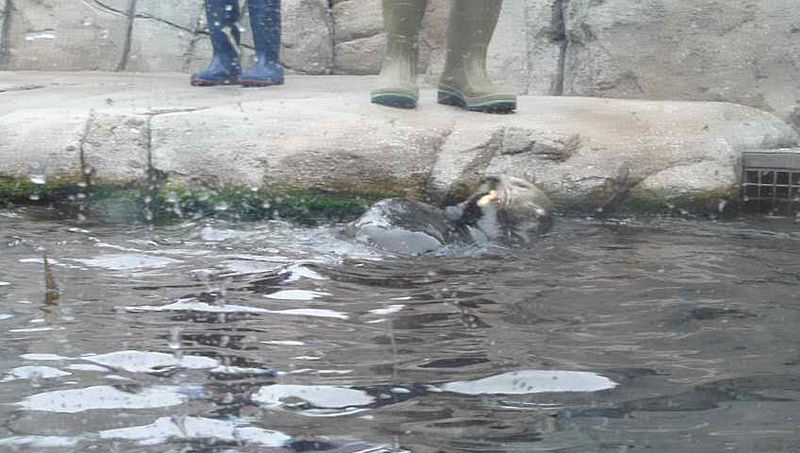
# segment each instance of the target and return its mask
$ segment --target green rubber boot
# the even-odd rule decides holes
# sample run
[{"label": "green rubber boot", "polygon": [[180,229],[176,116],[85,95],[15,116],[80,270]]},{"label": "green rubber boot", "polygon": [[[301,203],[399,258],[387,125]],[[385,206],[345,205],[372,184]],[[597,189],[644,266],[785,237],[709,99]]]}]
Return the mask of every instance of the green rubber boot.
[{"label": "green rubber boot", "polygon": [[486,64],[487,50],[499,17],[503,0],[454,0],[451,10],[448,34],[448,47],[445,68],[439,83],[438,102],[442,104],[458,106],[468,110],[492,113],[512,113],[516,108],[516,96],[492,83],[487,75]]},{"label": "green rubber boot", "polygon": [[383,16],[387,39],[387,48],[377,88],[371,92],[371,102],[392,107],[411,109],[415,107],[419,96],[419,90],[417,84],[418,39],[427,0],[383,0]]}]

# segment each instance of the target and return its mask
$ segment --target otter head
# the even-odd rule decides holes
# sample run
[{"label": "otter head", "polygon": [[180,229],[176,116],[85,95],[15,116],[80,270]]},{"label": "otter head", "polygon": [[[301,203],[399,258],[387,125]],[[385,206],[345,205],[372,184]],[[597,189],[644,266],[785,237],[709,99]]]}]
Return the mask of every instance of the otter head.
[{"label": "otter head", "polygon": [[531,183],[519,178],[502,175],[488,177],[483,180],[475,193],[459,205],[447,208],[448,217],[460,228],[468,232],[473,239],[481,239],[513,245],[526,244],[551,226],[551,202],[543,192]]}]

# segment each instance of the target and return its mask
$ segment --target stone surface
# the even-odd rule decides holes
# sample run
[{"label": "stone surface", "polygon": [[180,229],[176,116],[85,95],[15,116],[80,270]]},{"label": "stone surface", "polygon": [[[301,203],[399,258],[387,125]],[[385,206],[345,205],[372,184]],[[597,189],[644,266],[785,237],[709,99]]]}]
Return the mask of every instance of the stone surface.
[{"label": "stone surface", "polygon": [[[2,159],[2,169],[0,175],[38,182],[55,179],[82,180],[81,162],[81,143],[89,113],[84,109],[51,109],[45,114],[39,109],[16,109],[12,115],[0,115],[0,152]],[[0,99],[8,96],[4,93],[0,93]],[[47,127],[43,127],[43,122],[47,122]]]},{"label": "stone surface", "polygon": [[[383,31],[381,0],[341,0],[333,3],[332,12],[335,32],[334,39],[336,60],[335,69],[338,74],[376,74],[380,72],[382,60],[385,49],[385,35]],[[447,17],[450,4],[448,0],[429,0],[420,35],[420,57],[419,68],[421,73],[425,74],[430,63],[436,59],[441,60],[446,34]],[[442,64],[435,62],[431,69],[435,67],[441,68]]]},{"label": "stone surface", "polygon": [[[281,60],[288,69],[295,72],[309,74],[327,74],[333,71],[333,26],[327,0],[283,0],[282,5],[282,41]],[[250,21],[247,9],[243,3],[241,27],[244,31],[243,36],[243,42],[248,48],[253,49],[252,35],[250,29]],[[253,52],[246,50],[245,57],[251,56]]]},{"label": "stone surface", "polygon": [[[129,14],[130,0],[89,0],[80,2],[69,0],[42,0],[15,7],[7,36],[8,57],[0,62],[6,69],[19,70],[122,70],[148,72],[171,71],[193,72],[205,66],[211,57],[211,48],[206,29],[203,0],[168,2],[153,0],[136,0],[132,18]],[[333,65],[332,22],[326,0],[284,0],[282,4],[284,22],[282,44],[282,58],[289,69],[300,73],[323,74],[331,72]],[[249,21],[245,8],[241,25],[244,31],[244,58],[252,56]],[[0,31],[5,17],[0,15]]]},{"label": "stone surface", "polygon": [[385,36],[381,34],[335,44],[335,67],[334,72],[338,74],[348,74],[361,75],[378,74],[380,71],[382,58],[385,51]]},{"label": "stone surface", "polygon": [[23,73],[5,72],[0,82],[0,177],[29,178],[45,166],[48,178],[79,176],[82,163],[92,170],[92,181],[99,184],[142,183],[150,170],[162,171],[168,182],[183,186],[301,189],[308,188],[338,191],[399,192],[440,201],[486,174],[504,173],[532,180],[560,203],[590,203],[602,209],[633,196],[662,199],[678,196],[733,196],[738,182],[740,156],[743,151],[798,146],[798,133],[770,113],[730,103],[671,102],[562,97],[521,97],[517,115],[488,115],[467,112],[433,103],[433,90],[425,89],[417,111],[393,110],[368,103],[368,94],[373,77],[291,76],[285,86],[259,90],[235,87],[191,88],[185,82],[185,75]]},{"label": "stone surface", "polygon": [[655,0],[600,2],[592,0],[569,0],[566,23],[568,42],[565,65],[565,94],[630,98],[703,100],[736,102],[775,112],[788,119],[796,109],[800,95],[800,36],[798,29],[800,10],[796,2],[790,0],[721,2],[714,0]]},{"label": "stone surface", "polygon": [[[6,27],[7,22],[6,18],[8,14],[7,10],[10,4],[5,0],[0,0],[0,69],[3,69],[6,65],[6,60],[8,56],[8,51],[7,47],[8,43],[8,35],[9,31]],[[10,25],[10,20],[7,24]]]},{"label": "stone surface", "polygon": [[[192,0],[177,2],[166,2],[155,0],[137,0],[130,42],[130,50],[123,70],[139,72],[182,71],[197,70],[192,64],[192,57],[197,48],[197,42],[205,36],[200,33],[205,25],[205,19],[203,9],[203,0]],[[210,54],[210,47],[202,58],[206,65]],[[127,6],[122,4],[123,11]]]},{"label": "stone surface", "polygon": [[383,32],[383,23],[381,13],[381,0],[346,0],[334,2],[331,9],[334,31],[335,71],[339,73],[352,74],[375,74],[380,71],[381,60],[385,49],[385,36]]},{"label": "stone surface", "polygon": [[[560,60],[563,42],[560,17],[554,17],[554,13],[560,8],[561,0],[504,0],[501,14],[488,53],[487,67],[492,78],[496,81],[521,94],[547,95],[560,94]],[[424,68],[427,80],[432,83],[436,82],[443,69],[446,55],[446,41],[449,13],[449,1],[441,3],[427,12],[426,24],[429,30],[423,36],[421,49],[426,64]]]},{"label": "stone surface", "polygon": [[86,122],[85,132],[81,144],[82,159],[84,163],[84,172],[89,178],[113,181],[115,185],[146,184],[149,161],[150,138],[149,131],[149,122],[152,115],[138,115],[127,113],[96,113],[92,112]]},{"label": "stone surface", "polygon": [[8,55],[5,67],[9,69],[24,70],[32,69],[61,71],[66,70],[114,70],[119,64],[123,53],[127,27],[125,16],[113,9],[104,6],[97,1],[86,2],[78,1],[41,0],[33,2],[12,2],[13,8],[9,16],[10,24],[8,28]]},{"label": "stone surface", "polygon": [[[160,21],[146,18],[135,18],[129,53],[124,66],[125,71],[141,72],[186,71],[191,67],[192,56],[197,46],[195,35],[191,30],[185,30]],[[202,56],[200,66],[208,63],[210,56],[210,48],[207,53]]]},{"label": "stone surface", "polygon": [[[490,74],[520,94],[592,96],[596,97],[719,101],[740,103],[773,112],[800,129],[800,35],[797,31],[800,13],[793,0],[745,0],[721,6],[719,0],[619,0],[614,2],[589,0],[505,0],[500,21],[489,51]],[[52,0],[20,1],[0,0],[0,69],[170,71],[195,72],[206,65],[211,53],[201,0],[170,2],[154,0]],[[290,71],[309,74],[377,74],[385,48],[380,0],[284,0],[283,9],[284,27],[282,57]],[[429,0],[420,43],[420,70],[429,84],[435,82],[443,68],[450,0]],[[245,60],[253,56],[247,14],[243,18]],[[130,4],[135,5],[133,18],[127,12]]]}]

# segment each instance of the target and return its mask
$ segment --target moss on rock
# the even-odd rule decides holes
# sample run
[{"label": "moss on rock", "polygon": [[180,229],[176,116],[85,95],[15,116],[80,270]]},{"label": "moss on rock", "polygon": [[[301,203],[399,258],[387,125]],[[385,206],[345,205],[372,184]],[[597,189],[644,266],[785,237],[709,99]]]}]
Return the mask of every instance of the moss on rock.
[{"label": "moss on rock", "polygon": [[328,191],[309,189],[265,189],[253,190],[249,188],[226,187],[221,189],[193,188],[171,184],[152,189],[129,185],[98,184],[87,187],[83,182],[66,180],[50,181],[40,185],[26,180],[0,176],[0,206],[8,208],[30,205],[53,207],[65,215],[83,215],[111,222],[148,221],[161,223],[187,218],[195,218],[208,216],[247,221],[282,218],[305,223],[314,223],[322,221],[346,221],[356,217],[378,199],[401,195],[397,193],[385,192]]},{"label": "moss on rock", "polygon": [[[37,184],[26,179],[0,177],[0,208],[27,205],[50,206],[67,216],[81,215],[108,222],[147,221],[161,223],[190,218],[213,217],[247,221],[271,219],[285,219],[309,224],[327,221],[348,221],[363,213],[371,204],[382,198],[404,196],[401,192],[379,191],[329,191],[314,189],[255,189],[239,187],[209,188],[170,183],[151,189],[135,185],[96,184],[88,187],[83,182],[69,179],[48,180],[45,184]],[[610,203],[605,194],[600,193],[585,197],[573,197],[550,194],[556,208],[564,214],[598,215],[623,214],[711,215],[717,217],[735,216],[739,211],[738,192],[733,189],[721,191],[666,198],[656,193],[636,191]]]}]

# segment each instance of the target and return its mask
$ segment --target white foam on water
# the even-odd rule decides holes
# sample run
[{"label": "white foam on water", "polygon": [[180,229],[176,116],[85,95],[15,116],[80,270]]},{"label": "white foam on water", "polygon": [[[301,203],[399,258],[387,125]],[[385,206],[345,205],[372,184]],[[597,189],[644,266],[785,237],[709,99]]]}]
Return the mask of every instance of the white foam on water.
[{"label": "white foam on water", "polygon": [[104,372],[109,371],[107,368],[98,365],[88,364],[72,364],[65,368],[70,369],[68,370],[81,371]]},{"label": "white foam on water", "polygon": [[192,299],[181,299],[171,304],[160,306],[153,306],[149,305],[141,306],[127,306],[123,308],[128,312],[164,311],[194,311],[214,313],[269,313],[269,310],[253,307],[229,304],[223,305],[213,305]]},{"label": "white foam on water", "polygon": [[186,397],[176,392],[177,388],[164,386],[145,388],[135,393],[124,392],[111,386],[102,385],[85,388],[44,392],[27,397],[16,404],[25,410],[61,413],[77,413],[89,410],[106,409],[134,409],[157,408],[176,406],[185,403]]},{"label": "white foam on water", "polygon": [[255,368],[244,367],[230,366],[218,366],[209,370],[210,373],[219,374],[229,374],[233,375],[238,374],[250,375],[254,374],[258,375],[267,374],[274,374],[274,371],[269,369]]},{"label": "white foam on water", "polygon": [[280,432],[253,427],[244,422],[233,420],[221,420],[199,417],[161,417],[151,424],[142,426],[105,430],[98,433],[99,437],[105,439],[123,439],[135,441],[142,445],[156,445],[164,443],[174,438],[185,439],[214,439],[226,442],[242,442],[270,447],[282,447],[293,439],[289,436]]},{"label": "white foam on water", "polygon": [[88,259],[74,259],[76,261],[92,267],[104,268],[109,270],[126,271],[140,269],[145,269],[162,268],[182,261],[170,258],[140,254],[120,254],[118,255],[109,255]]},{"label": "white foam on water", "polygon": [[10,314],[0,314],[0,320],[4,320],[9,319],[14,317],[14,315]]},{"label": "white foam on water", "polygon": [[286,310],[270,310],[269,313],[287,315],[306,316],[328,318],[333,318],[345,320],[349,319],[349,315],[329,309],[288,309]]},{"label": "white foam on water", "polygon": [[472,381],[459,381],[447,383],[440,387],[441,391],[471,395],[503,394],[508,395],[559,392],[593,392],[615,388],[617,383],[597,373],[587,372],[547,370],[521,370],[502,374]]},{"label": "white foam on water", "polygon": [[322,375],[328,374],[329,375],[344,375],[349,374],[353,372],[353,370],[329,370],[319,369],[321,370],[316,370],[316,373]]},{"label": "white foam on water", "polygon": [[318,385],[314,386],[281,384],[262,387],[252,398],[254,402],[269,407],[278,407],[283,406],[285,400],[301,400],[307,402],[315,408],[330,409],[340,409],[367,406],[375,402],[375,399],[363,391],[344,387]]},{"label": "white foam on water", "polygon": [[302,279],[307,279],[320,281],[321,280],[327,280],[327,278],[301,264],[299,264],[290,266],[287,270],[290,272],[290,276],[285,281],[290,283],[298,281]]},{"label": "white foam on water", "polygon": [[52,379],[71,375],[71,373],[60,370],[56,368],[44,366],[20,366],[12,369],[8,371],[2,381],[3,382],[26,379]]},{"label": "white foam on water", "polygon": [[126,247],[107,243],[99,242],[94,245],[97,247],[104,248],[108,248],[121,251],[139,253],[144,253],[144,250]]},{"label": "white foam on water", "polygon": [[227,271],[237,275],[241,275],[265,273],[276,271],[284,267],[284,263],[273,263],[275,262],[249,260],[241,259],[242,260],[233,259],[224,262]]},{"label": "white foam on water", "polygon": [[385,308],[369,310],[369,312],[378,315],[382,316],[391,314],[396,313],[402,310],[406,305],[397,305],[391,305]]},{"label": "white foam on water", "polygon": [[[44,264],[44,258],[42,257],[39,257],[35,258],[25,258],[17,260],[21,263],[25,263]],[[48,263],[52,265],[55,264],[59,264],[59,262],[58,261],[51,258],[48,258]]]},{"label": "white foam on water", "polygon": [[127,306],[122,308],[129,312],[146,312],[151,311],[155,312],[168,311],[193,311],[215,313],[240,313],[271,314],[305,316],[344,319],[349,319],[349,315],[329,309],[300,309],[272,310],[254,307],[228,304],[224,305],[213,305],[192,299],[183,299],[167,305],[161,306]]},{"label": "white foam on water", "polygon": [[39,448],[57,448],[72,447],[78,444],[80,438],[61,436],[32,436],[16,436],[0,439],[0,446],[24,447]]},{"label": "white foam on water", "polygon": [[26,354],[20,355],[20,358],[31,361],[56,361],[71,360],[71,358],[54,354],[50,354],[42,353],[43,354],[35,353]]},{"label": "white foam on water", "polygon": [[0,286],[8,286],[12,284],[10,282],[0,281]]},{"label": "white foam on water", "polygon": [[271,299],[282,300],[310,301],[325,296],[329,296],[332,294],[324,292],[305,290],[280,290],[274,293],[264,295],[264,297]]},{"label": "white foam on water", "polygon": [[267,341],[261,341],[260,343],[272,345],[293,346],[304,346],[305,344],[306,343],[300,341],[282,340],[271,340]]},{"label": "white foam on water", "polygon": [[37,327],[33,328],[27,328],[9,329],[8,332],[17,333],[40,332],[44,331],[61,330],[65,330],[65,327]]},{"label": "white foam on water", "polygon": [[207,225],[206,227],[202,228],[198,234],[200,239],[206,242],[223,242],[229,239],[243,239],[254,235],[254,232],[248,232],[235,230],[217,229]]},{"label": "white foam on water", "polygon": [[174,355],[170,354],[154,352],[148,352],[132,350],[127,350],[92,356],[82,358],[83,360],[114,369],[119,369],[131,372],[141,372],[145,373],[156,372],[166,369],[173,368],[198,369],[208,369],[220,366],[218,361],[207,357],[186,355],[182,356],[180,360],[176,359]]}]

